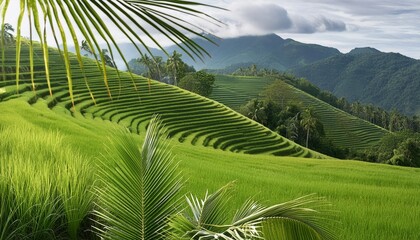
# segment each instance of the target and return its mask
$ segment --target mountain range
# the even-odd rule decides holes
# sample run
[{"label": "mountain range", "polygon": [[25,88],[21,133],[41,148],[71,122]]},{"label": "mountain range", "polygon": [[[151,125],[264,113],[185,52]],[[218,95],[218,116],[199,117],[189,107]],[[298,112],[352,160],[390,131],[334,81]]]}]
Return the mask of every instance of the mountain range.
[{"label": "mountain range", "polygon": [[420,115],[420,61],[402,55],[398,53],[384,53],[372,48],[356,48],[348,53],[336,55],[305,66],[300,67],[290,70],[293,74],[307,79],[322,89],[327,90],[340,97],[344,97],[351,102],[355,101],[359,101],[363,103],[370,103],[388,110],[396,109],[403,113],[411,115],[417,114]]},{"label": "mountain range", "polygon": [[[291,39],[284,39],[279,36],[274,34],[262,36],[247,36],[225,39],[212,38],[216,45],[202,39],[197,39],[196,42],[205,48],[210,54],[212,58],[205,58],[204,61],[193,61],[189,59],[185,59],[186,63],[193,66],[197,69],[221,69],[232,65],[255,64],[259,66],[283,71],[295,67],[303,66],[333,56],[341,54],[337,49],[314,44],[304,44]],[[174,50],[181,51],[178,47],[173,46],[168,48],[169,53]]]}]

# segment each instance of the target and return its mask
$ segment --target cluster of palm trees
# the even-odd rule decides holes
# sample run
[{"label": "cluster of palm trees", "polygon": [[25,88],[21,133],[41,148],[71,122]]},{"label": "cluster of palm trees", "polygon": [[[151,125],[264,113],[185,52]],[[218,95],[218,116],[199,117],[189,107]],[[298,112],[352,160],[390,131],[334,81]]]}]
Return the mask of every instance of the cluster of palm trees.
[{"label": "cluster of palm trees", "polygon": [[176,51],[172,51],[174,52],[170,55],[165,63],[161,56],[154,56],[150,57],[146,54],[137,59],[136,61],[147,69],[146,73],[146,77],[152,79],[162,81],[165,77],[169,77],[173,85],[177,85],[179,80],[185,73],[186,64],[182,61],[182,55]]},{"label": "cluster of palm trees", "polygon": [[[324,136],[323,127],[319,120],[316,117],[314,111],[310,108],[302,109],[295,105],[285,105],[281,103],[269,100],[252,99],[248,103],[241,107],[239,111],[244,115],[253,120],[262,124],[288,138],[291,140],[303,145],[304,143],[307,148],[310,146],[310,140],[313,140],[317,137]],[[305,135],[305,140],[303,139],[303,135]]]}]

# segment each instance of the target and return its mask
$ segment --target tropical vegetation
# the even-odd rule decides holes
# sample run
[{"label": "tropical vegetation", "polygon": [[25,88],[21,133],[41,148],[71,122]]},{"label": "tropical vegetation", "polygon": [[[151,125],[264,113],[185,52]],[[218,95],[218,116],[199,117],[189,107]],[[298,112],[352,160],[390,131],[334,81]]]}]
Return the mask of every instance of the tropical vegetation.
[{"label": "tropical vegetation", "polygon": [[167,59],[165,63],[162,56],[154,56],[150,57],[146,54],[139,58],[130,60],[128,64],[129,64],[129,71],[136,74],[141,75],[147,78],[156,80],[170,84],[174,85],[178,85],[178,81],[183,78],[186,74],[195,72],[195,70],[192,66],[188,66],[182,59],[182,55],[175,50]]},{"label": "tropical vegetation", "polygon": [[186,76],[181,79],[178,86],[189,91],[196,93],[202,96],[207,97],[211,94],[213,89],[215,80],[215,76],[204,71],[197,71],[199,72],[191,73],[187,74]]}]

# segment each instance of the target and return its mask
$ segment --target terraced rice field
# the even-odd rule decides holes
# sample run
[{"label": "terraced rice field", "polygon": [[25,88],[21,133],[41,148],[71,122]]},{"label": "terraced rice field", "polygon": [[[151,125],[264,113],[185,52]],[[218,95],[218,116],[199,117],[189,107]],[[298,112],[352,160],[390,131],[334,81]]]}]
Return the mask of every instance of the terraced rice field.
[{"label": "terraced rice field", "polygon": [[261,92],[270,84],[275,80],[272,78],[250,77],[237,76],[233,76],[217,75],[216,77],[215,86],[211,95],[210,98],[222,103],[236,110],[245,103],[254,98],[257,98],[260,92]]},{"label": "terraced rice field", "polygon": [[[95,100],[93,100],[88,90],[80,67],[76,59],[71,57],[75,106],[73,107],[67,88],[67,82],[66,75],[62,67],[62,61],[57,51],[51,49],[50,53],[53,84],[52,83],[53,96],[49,95],[45,78],[42,59],[35,58],[37,72],[35,76],[36,92],[32,91],[29,80],[21,80],[19,93],[25,96],[30,104],[35,104],[39,101],[46,101],[49,108],[55,111],[66,111],[74,116],[81,114],[87,118],[97,118],[118,123],[124,126],[132,132],[139,133],[144,132],[151,117],[155,114],[159,114],[163,120],[171,137],[181,142],[186,142],[193,145],[200,145],[233,152],[240,152],[252,154],[270,154],[278,156],[290,156],[319,158],[324,156],[302,147],[284,138],[261,125],[246,118],[222,104],[183,90],[179,88],[133,76],[126,72],[118,72],[110,68],[107,71],[111,99],[102,79],[102,75],[95,63],[88,59],[84,60],[84,69],[88,83]],[[16,88],[14,80],[2,81],[0,86],[7,91],[0,96],[5,100],[16,97],[15,93]],[[27,52],[24,48],[22,59],[28,59]],[[6,64],[13,66],[15,62],[11,60]],[[43,55],[38,51],[37,57]],[[22,64],[28,66],[28,61]],[[14,51],[12,48],[7,51]]]},{"label": "terraced rice field", "polygon": [[[50,164],[54,158],[46,158],[42,164],[59,169],[74,170],[76,176],[66,188],[79,187],[87,177],[95,183],[96,169],[94,164],[98,161],[98,155],[104,153],[115,124],[109,121],[121,119],[119,123],[134,131],[140,132],[140,136],[132,135],[141,142],[148,117],[142,111],[163,111],[174,114],[166,117],[168,130],[176,129],[169,120],[183,119],[183,115],[191,114],[198,111],[182,109],[177,104],[178,98],[170,92],[176,92],[189,104],[198,104],[209,109],[219,108],[222,110],[214,110],[214,124],[202,124],[203,131],[196,132],[194,124],[199,125],[202,120],[191,117],[184,121],[192,126],[189,130],[182,129],[178,124],[179,133],[173,133],[173,139],[170,144],[182,171],[188,179],[183,193],[193,193],[203,197],[207,189],[211,192],[231,181],[236,180],[237,186],[226,214],[233,215],[236,208],[250,197],[268,204],[278,203],[314,193],[326,198],[331,202],[339,217],[340,239],[352,240],[401,239],[420,239],[418,228],[420,221],[418,215],[420,207],[419,169],[367,163],[358,161],[327,159],[321,160],[265,155],[238,154],[230,152],[242,145],[231,143],[236,139],[226,139],[219,135],[224,132],[229,133],[229,129],[216,119],[221,115],[238,125],[248,124],[255,129],[255,123],[246,121],[228,108],[222,105],[172,87],[151,81],[150,89],[145,79],[135,78],[139,88],[138,92],[134,91],[126,73],[122,74],[122,79],[128,82],[121,85],[121,91],[129,91],[120,96],[118,82],[111,84],[114,101],[110,101],[102,82],[97,80],[97,69],[88,61],[86,67],[97,102],[97,107],[87,94],[83,79],[75,74],[76,109],[72,111],[67,89],[67,84],[57,59],[53,67],[54,82],[53,86],[54,94],[51,98],[46,87],[42,68],[37,69],[36,79],[37,91],[33,93],[27,80],[21,82],[19,89],[20,94],[16,95],[15,80],[0,81],[0,133],[5,129],[19,129],[22,136],[6,135],[1,136],[14,136],[9,141],[21,146],[30,157],[33,153],[25,134],[36,137],[34,147],[45,150],[54,147],[59,148],[63,147],[70,157],[67,167],[61,163]],[[57,182],[60,178],[59,174],[39,174],[44,170],[36,158],[23,158],[21,166],[28,170],[28,165],[36,166],[38,171],[25,176],[19,168],[9,168],[16,163],[15,158],[8,159],[8,153],[3,151],[5,158],[14,162],[7,162],[6,168],[17,169],[16,173],[27,178],[29,184],[21,183],[23,191],[32,200],[34,195],[43,195],[43,188],[37,188],[36,180],[45,176],[48,183]],[[89,163],[88,172],[82,172],[73,156],[82,156],[81,163]],[[170,102],[179,109],[169,110],[167,106],[160,106],[159,101]],[[279,149],[286,152],[296,147],[286,141],[281,141],[287,145]],[[260,141],[262,148],[252,148],[254,151],[268,153]],[[204,141],[209,135],[215,135],[205,148]],[[224,145],[228,151],[213,150],[215,143],[220,150]],[[198,136],[194,146],[190,143],[192,136]],[[109,70],[110,79],[114,79],[116,73]],[[190,131],[192,132],[182,140],[181,135]],[[58,137],[63,140],[61,145],[55,141]],[[82,188],[81,193],[85,190],[92,194],[89,188]],[[126,105],[119,101],[127,97]],[[86,200],[87,195],[81,195],[82,200]],[[133,113],[122,109],[133,109]],[[268,137],[264,141],[273,143]],[[74,205],[80,207],[82,203],[78,202]],[[278,135],[269,135],[276,139]],[[197,112],[198,117],[205,117]],[[244,146],[249,143],[241,142]],[[155,95],[155,102],[151,103]]]},{"label": "terraced rice field", "polygon": [[[281,82],[279,88],[282,92],[278,94],[279,101],[284,101],[285,104],[290,103],[299,103],[305,108],[312,108],[323,124],[326,135],[336,146],[358,150],[362,150],[368,148],[378,142],[388,131],[359,118],[355,117],[320,100],[290,85],[283,82]],[[215,83],[219,86],[225,87],[231,94],[219,94],[224,91],[218,89],[211,97],[233,108],[236,108],[241,100],[244,105],[248,100],[243,96],[248,93],[250,98],[257,97],[261,90],[268,86],[273,80],[261,78],[218,77]],[[252,88],[253,84],[257,87]],[[232,99],[238,99],[233,102]]]}]

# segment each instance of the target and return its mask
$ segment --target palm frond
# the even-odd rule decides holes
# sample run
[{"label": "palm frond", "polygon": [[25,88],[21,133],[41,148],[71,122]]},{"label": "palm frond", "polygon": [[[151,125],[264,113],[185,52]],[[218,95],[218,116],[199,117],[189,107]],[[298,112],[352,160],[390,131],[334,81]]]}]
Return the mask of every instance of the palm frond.
[{"label": "palm frond", "polygon": [[[290,235],[297,236],[304,234],[312,233],[320,239],[337,239],[337,222],[335,219],[335,213],[330,209],[332,208],[331,204],[324,199],[315,197],[313,195],[309,195],[283,203],[264,208],[261,208],[257,211],[250,211],[250,214],[232,223],[233,226],[240,226],[244,224],[254,223],[259,223],[264,224],[265,221],[269,220],[274,222],[266,223],[266,227],[267,231],[273,231],[274,226],[280,227],[284,226],[288,227],[293,226],[285,230],[278,229],[278,231],[288,232],[289,230]],[[264,226],[261,231],[265,233]],[[279,224],[283,220],[283,225]]]},{"label": "palm frond", "polygon": [[[317,198],[311,195],[268,207],[265,207],[255,201],[249,200],[237,211],[231,223],[226,223],[224,218],[220,217],[222,215],[226,216],[226,209],[219,206],[226,206],[228,199],[230,187],[225,187],[212,194],[208,195],[202,200],[192,196],[186,199],[192,212],[178,215],[171,219],[170,226],[172,230],[173,238],[182,239],[221,239],[234,240],[257,239],[324,239],[328,240],[333,239],[337,239],[337,223],[334,219],[334,214],[331,210],[331,206],[328,202],[321,198]],[[204,217],[202,216],[216,216],[214,217]]]},{"label": "palm frond", "polygon": [[153,119],[149,125],[144,143],[141,150],[132,137],[126,133],[120,133],[114,141],[114,145],[108,152],[109,156],[116,155],[113,159],[104,159],[100,166],[99,177],[104,185],[97,189],[99,193],[99,206],[100,210],[95,213],[101,219],[100,223],[103,228],[99,230],[101,236],[105,239],[163,239],[169,217],[179,211],[179,200],[177,196],[183,181],[171,156],[167,143],[162,141],[162,132],[159,120]]},{"label": "palm frond", "polygon": [[[65,66],[71,100],[74,104],[72,73],[69,56],[69,46],[74,44],[76,49],[76,56],[83,73],[84,69],[81,53],[78,48],[79,39],[85,39],[93,52],[102,62],[101,68],[108,93],[111,97],[104,57],[98,42],[105,42],[110,52],[111,59],[119,54],[128,70],[130,68],[117,43],[115,36],[124,36],[136,47],[140,55],[144,55],[137,45],[142,45],[150,55],[152,53],[146,43],[148,39],[165,52],[164,48],[145,25],[149,26],[181,48],[191,57],[201,59],[208,54],[205,49],[200,46],[188,36],[196,36],[212,42],[209,38],[201,34],[202,29],[181,17],[176,14],[187,15],[200,19],[204,19],[217,25],[221,23],[204,12],[197,10],[197,7],[216,7],[191,1],[173,0],[107,0],[101,1],[79,0],[20,0],[20,9],[17,22],[13,23],[16,27],[16,84],[19,88],[20,74],[20,53],[22,41],[22,28],[24,16],[28,16],[30,31],[29,43],[31,47],[37,34],[44,49],[44,61],[46,68],[46,80],[52,95],[49,70],[47,31],[51,29],[57,47],[61,51]],[[6,19],[6,14],[9,10],[10,0],[0,0],[1,13],[2,37],[1,45],[2,51],[2,70],[4,74],[5,60],[4,50],[5,45],[4,36],[4,26]],[[32,76],[34,71],[31,59],[31,70]],[[87,80],[85,75],[85,85],[89,86]],[[104,15],[109,21],[102,20]],[[33,24],[36,28],[33,32]]]}]

